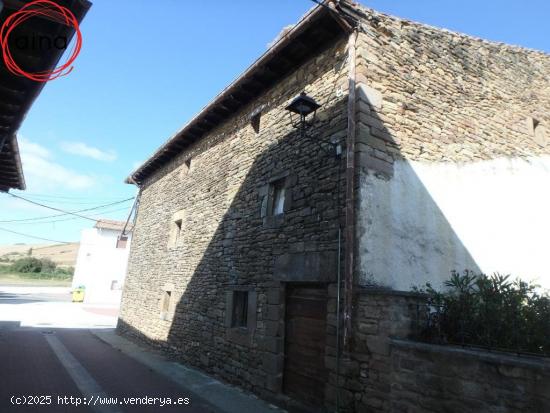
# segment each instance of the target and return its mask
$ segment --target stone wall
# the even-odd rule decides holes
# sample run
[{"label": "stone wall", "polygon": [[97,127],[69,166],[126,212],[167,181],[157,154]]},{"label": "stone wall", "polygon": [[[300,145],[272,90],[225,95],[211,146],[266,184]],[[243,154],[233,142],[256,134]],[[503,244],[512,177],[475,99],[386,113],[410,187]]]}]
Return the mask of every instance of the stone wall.
[{"label": "stone wall", "polygon": [[[414,294],[372,288],[356,290],[353,320],[353,326],[352,347],[350,353],[342,355],[339,380],[340,408],[341,412],[391,412],[392,397],[391,392],[393,380],[392,373],[392,363],[391,340],[395,338],[408,338],[415,329],[417,303],[422,302],[422,297]],[[336,383],[336,376],[332,376],[333,383]]]},{"label": "stone wall", "polygon": [[359,412],[405,412],[409,413],[456,412],[495,412],[510,413],[550,411],[550,359],[470,349],[451,346],[435,345],[410,341],[417,327],[417,304],[423,303],[423,297],[415,294],[377,289],[364,289],[358,292],[354,317],[354,338],[352,353],[342,361],[340,395],[342,411]]},{"label": "stone wall", "polygon": [[513,413],[534,412],[541,413],[550,411],[550,360],[493,353],[398,340],[392,340],[392,367],[391,412],[447,412],[451,413],[474,412],[506,412]]},{"label": "stone wall", "polygon": [[[248,107],[220,126],[151,176],[142,189],[118,329],[162,348],[178,359],[268,399],[285,404],[287,399],[281,394],[284,344],[284,287],[286,282],[323,281],[327,286],[336,281],[339,218],[343,221],[345,177],[345,157],[336,158],[328,153],[330,140],[339,142],[345,150],[348,75],[346,38],[339,38],[319,55],[296,70]],[[297,130],[291,126],[289,114],[285,109],[290,100],[304,90],[320,104],[315,124],[308,131],[309,138],[301,139]],[[270,183],[285,178],[286,199],[282,216],[266,216]],[[232,291],[248,291],[248,324],[243,328],[231,326]],[[335,338],[335,291],[332,287],[328,304],[326,355],[334,355]],[[261,111],[259,132],[255,131],[250,122],[251,115]]]},{"label": "stone wall", "polygon": [[358,161],[360,168],[358,199],[358,271],[361,284],[383,286],[401,290],[430,281],[438,287],[453,269],[508,273],[533,279],[550,288],[550,259],[540,247],[550,227],[550,219],[545,212],[550,208],[550,195],[545,188],[550,176],[550,56],[543,53],[486,41],[387,16],[365,9],[359,9],[363,20],[363,31],[359,37],[357,76],[359,84],[359,125],[357,141]]}]

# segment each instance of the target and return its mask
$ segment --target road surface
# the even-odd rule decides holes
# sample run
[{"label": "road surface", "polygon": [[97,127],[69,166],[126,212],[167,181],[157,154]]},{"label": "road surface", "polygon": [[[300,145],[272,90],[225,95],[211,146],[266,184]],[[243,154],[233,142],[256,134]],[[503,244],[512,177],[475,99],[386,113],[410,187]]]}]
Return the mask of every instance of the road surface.
[{"label": "road surface", "polygon": [[52,413],[75,412],[83,413],[162,412],[210,412],[219,411],[178,384],[102,341],[89,328],[78,328],[80,323],[84,326],[112,326],[114,317],[108,308],[86,308],[81,304],[71,303],[68,291],[57,289],[0,286],[0,412],[22,413],[27,412]]}]

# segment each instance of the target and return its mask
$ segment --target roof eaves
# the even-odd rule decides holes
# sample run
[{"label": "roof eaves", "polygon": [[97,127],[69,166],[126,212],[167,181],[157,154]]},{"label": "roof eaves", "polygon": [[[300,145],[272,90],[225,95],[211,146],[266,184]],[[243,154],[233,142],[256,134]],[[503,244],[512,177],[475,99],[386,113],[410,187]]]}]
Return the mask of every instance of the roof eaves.
[{"label": "roof eaves", "polygon": [[23,171],[21,159],[17,139],[15,135],[12,135],[12,141],[11,141],[15,165],[17,169],[19,177],[19,186],[14,189],[25,190],[26,188],[26,184]]},{"label": "roof eaves", "polygon": [[336,12],[333,7],[328,6],[331,0],[327,0],[322,4],[316,5],[311,9],[286,33],[269,48],[250,66],[230,84],[219,93],[219,94],[185,125],[156,150],[145,162],[138,167],[126,178],[125,182],[131,184],[140,185],[142,181],[140,176],[148,166],[152,165],[163,153],[168,152],[171,145],[185,132],[190,129],[196,124],[212,109],[228,96],[242,83],[247,79],[263,64],[276,55],[311,24],[323,13],[328,13],[336,19],[343,26],[347,25],[345,19],[338,17]]}]

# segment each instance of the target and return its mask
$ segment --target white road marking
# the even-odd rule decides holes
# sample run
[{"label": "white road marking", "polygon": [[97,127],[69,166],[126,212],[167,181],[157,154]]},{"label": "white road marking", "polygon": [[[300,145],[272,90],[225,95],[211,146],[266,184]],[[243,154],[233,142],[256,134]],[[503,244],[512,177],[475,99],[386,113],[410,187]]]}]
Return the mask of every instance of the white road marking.
[{"label": "white road marking", "polygon": [[[59,360],[75,383],[78,388],[87,400],[99,398],[110,398],[97,382],[82,365],[69,351],[61,341],[53,334],[43,335]],[[98,413],[123,413],[117,406],[107,405],[90,405],[91,409]]]}]

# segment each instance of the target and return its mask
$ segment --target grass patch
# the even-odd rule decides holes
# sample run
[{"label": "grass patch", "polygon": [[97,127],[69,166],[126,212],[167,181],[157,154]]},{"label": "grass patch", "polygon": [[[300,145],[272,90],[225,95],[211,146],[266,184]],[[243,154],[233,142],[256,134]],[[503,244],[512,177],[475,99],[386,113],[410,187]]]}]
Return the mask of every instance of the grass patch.
[{"label": "grass patch", "polygon": [[71,279],[62,279],[54,277],[50,278],[39,278],[27,277],[28,274],[22,274],[6,272],[2,272],[0,275],[0,285],[17,285],[40,286],[56,286],[65,287],[71,285]]},{"label": "grass patch", "polygon": [[48,259],[39,259],[32,257],[25,257],[14,261],[0,262],[0,283],[5,284],[44,285],[54,286],[52,285],[67,286],[71,284],[74,271],[72,267],[67,268],[59,267],[52,261]]}]

